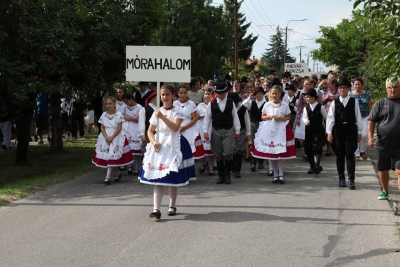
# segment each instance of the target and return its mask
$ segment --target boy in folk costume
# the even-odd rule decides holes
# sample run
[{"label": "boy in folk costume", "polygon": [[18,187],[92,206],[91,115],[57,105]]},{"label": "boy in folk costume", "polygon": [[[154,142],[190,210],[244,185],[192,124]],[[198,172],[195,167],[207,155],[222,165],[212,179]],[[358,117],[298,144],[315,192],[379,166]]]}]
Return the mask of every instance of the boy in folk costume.
[{"label": "boy in folk costume", "polygon": [[217,80],[215,88],[215,92],[217,93],[217,98],[208,106],[206,116],[205,114],[203,130],[205,139],[209,140],[208,130],[211,119],[213,130],[211,136],[211,148],[217,160],[217,166],[219,174],[219,179],[217,180],[217,184],[223,184],[221,183],[230,184],[231,182],[230,175],[235,145],[234,141],[238,139],[240,135],[240,123],[235,106],[232,100],[227,98],[228,87],[225,81],[221,80]]},{"label": "boy in folk costume", "polygon": [[349,91],[351,87],[351,83],[348,79],[343,77],[338,81],[338,87],[340,96],[332,102],[328,112],[326,123],[327,141],[331,143],[333,150],[337,157],[336,160],[336,164],[339,177],[339,187],[346,187],[345,173],[345,159],[349,178],[349,189],[355,189],[355,163],[354,154],[361,139],[361,135],[363,128],[362,119],[358,103],[355,99],[349,96]]},{"label": "boy in folk costume", "polygon": [[[262,110],[264,105],[267,101],[264,97],[264,91],[262,87],[257,87],[254,93],[254,98],[251,92],[247,99],[243,101],[243,106],[244,106],[249,110],[251,129],[251,142],[254,146],[254,142],[255,134],[256,132],[259,127],[259,123],[262,119],[261,118]],[[251,157],[250,161],[251,165],[250,169],[252,170],[250,171],[255,171],[256,167],[256,158],[252,157]],[[258,166],[259,170],[264,168],[263,164],[264,160],[262,159],[258,159]],[[250,152],[251,150],[251,144],[250,146]]]},{"label": "boy in folk costume", "polygon": [[250,118],[248,113],[247,108],[240,103],[241,99],[238,93],[229,93],[228,98],[232,99],[235,105],[240,123],[241,128],[240,131],[240,137],[235,142],[235,150],[233,156],[233,161],[232,170],[235,174],[235,178],[240,178],[241,176],[240,172],[242,163],[243,155],[245,151],[246,142],[251,140],[251,131]]},{"label": "boy in folk costume", "polygon": [[323,124],[323,120],[327,118],[327,113],[324,107],[316,101],[317,97],[317,93],[315,89],[308,89],[305,93],[305,97],[307,104],[303,112],[302,117],[303,121],[305,125],[305,141],[304,146],[307,157],[310,165],[310,169],[308,170],[308,174],[314,174],[318,175],[323,169],[320,163],[322,153],[322,149],[325,143],[325,130]]},{"label": "boy in folk costume", "polygon": [[146,151],[146,147],[149,142],[148,138],[147,133],[150,123],[149,121],[153,114],[154,110],[158,109],[157,108],[156,104],[157,100],[157,91],[153,91],[146,97],[145,102],[145,106],[142,107],[139,113],[139,135],[141,139],[142,144],[141,145],[141,151],[143,155]]}]

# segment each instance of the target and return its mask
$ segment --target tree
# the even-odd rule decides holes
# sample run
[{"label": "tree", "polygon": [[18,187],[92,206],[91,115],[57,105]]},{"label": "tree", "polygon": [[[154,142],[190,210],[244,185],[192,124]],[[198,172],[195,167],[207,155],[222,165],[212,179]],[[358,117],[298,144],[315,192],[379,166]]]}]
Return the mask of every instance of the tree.
[{"label": "tree", "polygon": [[400,76],[400,38],[399,40],[400,32],[400,18],[399,14],[400,10],[400,2],[397,0],[356,0],[354,3],[354,9],[363,3],[365,15],[362,19],[360,25],[363,30],[368,33],[366,36],[374,45],[376,50],[381,50],[376,54],[384,56],[376,60],[376,68],[389,70],[391,76]]},{"label": "tree", "polygon": [[216,7],[211,5],[211,0],[193,0],[189,1],[179,0],[165,0],[165,13],[163,19],[163,23],[156,35],[156,44],[166,46],[191,46],[192,75],[199,75],[203,77],[210,77],[214,72],[222,67],[224,63],[224,58],[229,48],[227,40],[228,32],[222,16],[223,12],[222,6]]},{"label": "tree", "polygon": [[162,12],[163,0],[157,0],[150,2],[146,0],[121,0],[111,1],[101,0],[95,1],[41,0],[19,1],[5,0],[0,3],[0,44],[2,48],[0,52],[0,84],[1,94],[6,94],[12,101],[17,116],[19,139],[16,162],[27,163],[27,153],[29,130],[26,121],[32,116],[25,108],[30,103],[28,94],[38,89],[50,91],[52,95],[53,111],[52,121],[53,131],[53,140],[51,144],[51,151],[62,151],[61,128],[61,117],[58,110],[59,106],[60,92],[68,94],[73,90],[93,92],[107,88],[115,82],[122,80],[125,67],[125,45],[132,44],[147,43],[151,41],[155,30],[159,24]]},{"label": "tree", "polygon": [[288,48],[285,52],[285,49],[284,42],[282,37],[283,35],[279,27],[279,25],[276,30],[277,32],[276,34],[271,36],[270,39],[269,47],[263,55],[263,56],[265,60],[266,64],[271,66],[278,71],[283,71],[284,59],[284,53],[286,53],[286,62],[289,63],[295,62],[295,60],[288,52]]},{"label": "tree", "polygon": [[325,65],[338,65],[341,70],[345,70],[349,73],[350,77],[356,77],[360,76],[359,68],[363,63],[367,53],[367,41],[363,36],[363,31],[358,24],[358,20],[363,17],[361,11],[353,12],[352,20],[344,19],[335,27],[337,28],[320,26],[320,31],[323,35],[315,41],[320,44],[320,48],[311,51],[311,54],[314,59],[322,61]]},{"label": "tree", "polygon": [[[238,12],[237,17],[238,15],[238,59],[246,61],[251,55],[253,48],[254,43],[258,40],[258,36],[253,36],[253,33],[247,34],[248,29],[252,23],[246,23],[246,19],[243,13]],[[230,34],[228,37],[230,48],[228,57],[230,62],[234,62],[234,32],[235,28],[234,21],[234,1],[228,0],[224,0],[225,9],[224,16],[225,20],[227,24],[227,28]],[[238,10],[240,10],[241,5],[243,1],[238,2]]]}]

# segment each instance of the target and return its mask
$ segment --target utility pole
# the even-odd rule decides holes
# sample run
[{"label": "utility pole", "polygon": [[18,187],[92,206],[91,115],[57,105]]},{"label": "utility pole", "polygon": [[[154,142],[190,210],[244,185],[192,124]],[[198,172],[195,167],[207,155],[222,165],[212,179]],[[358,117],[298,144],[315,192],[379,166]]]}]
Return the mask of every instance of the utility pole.
[{"label": "utility pole", "polygon": [[309,66],[309,58],[310,54],[308,52],[307,57],[307,66]]},{"label": "utility pole", "polygon": [[[294,21],[305,21],[308,19],[304,19],[300,20],[289,20],[287,23],[285,30],[285,40],[284,53],[283,64],[283,68],[284,68],[286,61],[287,45],[287,34],[289,22]],[[284,69],[283,71],[285,71]]]},{"label": "utility pole", "polygon": [[313,72],[315,68],[315,60],[313,60]]},{"label": "utility pole", "polygon": [[234,35],[235,42],[234,40],[235,46],[235,80],[238,80],[238,5],[237,0],[234,0],[234,28],[235,28],[234,33],[235,37]]}]

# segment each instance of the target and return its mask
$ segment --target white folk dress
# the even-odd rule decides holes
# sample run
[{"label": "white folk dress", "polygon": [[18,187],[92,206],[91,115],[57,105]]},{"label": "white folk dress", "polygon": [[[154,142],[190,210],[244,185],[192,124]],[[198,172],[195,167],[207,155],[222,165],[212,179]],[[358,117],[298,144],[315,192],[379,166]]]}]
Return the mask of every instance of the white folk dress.
[{"label": "white folk dress", "polygon": [[[208,127],[209,130],[208,131],[209,138],[207,141],[204,137],[203,127],[204,123],[204,117],[206,114],[208,105],[207,105],[203,102],[197,106],[197,110],[199,117],[199,119],[197,125],[198,130],[199,128],[199,133],[201,137],[202,145],[203,143],[203,148],[205,152],[206,155],[213,155],[213,153],[211,149],[211,137],[212,127]],[[212,122],[210,119],[210,126]]]},{"label": "white folk dress", "polygon": [[[262,121],[255,135],[254,145],[252,151],[253,156],[257,158],[274,160],[283,159],[295,158],[296,154],[294,143],[293,131],[288,121],[277,121],[273,118],[272,120]],[[288,104],[284,102],[277,104],[268,101],[263,108],[262,113],[268,115],[276,115],[280,117],[290,114],[290,110]]]},{"label": "white folk dress", "polygon": [[[96,166],[105,168],[109,167],[113,167],[129,165],[133,162],[133,158],[130,150],[128,142],[122,130],[109,144],[102,133],[99,134],[95,148],[95,153],[92,159],[92,161]],[[108,114],[107,112],[103,112],[98,122],[103,125],[108,136],[110,136],[114,134],[118,127],[118,123],[124,122],[123,115],[119,112],[112,114]]]},{"label": "white folk dress", "polygon": [[[130,121],[124,121],[123,124],[123,129],[129,144],[129,146],[133,155],[142,155],[141,150],[141,142],[139,132],[139,124],[138,122]],[[142,107],[140,104],[136,104],[135,106],[131,106],[127,105],[126,108],[126,116],[137,118],[139,117],[139,113]]]},{"label": "white folk dress", "polygon": [[[195,179],[194,159],[189,145],[185,137],[178,132],[173,131],[159,118],[159,142],[162,146],[158,152],[154,151],[154,147],[150,142],[146,147],[146,153],[144,154],[143,165],[139,177],[141,183],[157,185],[174,186],[182,186],[188,184],[190,179]],[[174,121],[175,118],[183,118],[179,111],[179,108],[175,107],[169,110],[159,109],[169,120]],[[150,119],[150,125],[157,125],[157,118],[153,115]]]},{"label": "white folk dress", "polygon": [[[183,121],[182,122],[181,127],[187,125],[192,119],[192,114],[193,112],[197,112],[197,108],[194,102],[188,99],[189,100],[184,103],[182,103],[178,100],[174,101],[174,106],[179,108],[181,113],[183,117]],[[197,136],[199,132],[195,124],[193,126],[181,133],[186,138],[190,145],[193,153],[196,151],[195,144],[195,139]]]}]

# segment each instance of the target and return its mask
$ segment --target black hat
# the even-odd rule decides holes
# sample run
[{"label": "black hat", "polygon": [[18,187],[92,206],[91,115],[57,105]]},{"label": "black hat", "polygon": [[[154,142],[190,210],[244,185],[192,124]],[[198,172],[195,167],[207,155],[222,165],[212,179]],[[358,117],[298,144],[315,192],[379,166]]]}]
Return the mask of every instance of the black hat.
[{"label": "black hat", "polygon": [[293,84],[287,84],[285,88],[286,92],[288,90],[296,91],[296,90]]},{"label": "black hat", "polygon": [[229,88],[228,87],[227,83],[223,80],[222,79],[218,79],[216,83],[215,84],[214,90],[217,94],[222,93],[223,93],[227,92]]},{"label": "black hat", "polygon": [[337,85],[338,86],[342,85],[346,85],[350,87],[352,86],[351,82],[345,77],[340,77],[340,78]]},{"label": "black hat", "polygon": [[305,95],[308,95],[315,98],[317,97],[317,94],[315,89],[308,89],[305,93]]},{"label": "black hat", "polygon": [[256,87],[254,94],[255,95],[260,92],[262,92],[264,94],[265,93],[263,88],[261,87]]},{"label": "black hat", "polygon": [[139,85],[149,85],[149,82],[143,81],[141,81],[140,80]]},{"label": "black hat", "polygon": [[270,87],[275,86],[273,85],[278,85],[282,87],[282,83],[280,82],[279,78],[274,78],[271,83]]},{"label": "black hat", "polygon": [[229,93],[227,97],[233,100],[234,103],[237,103],[241,102],[241,98],[238,93],[232,92],[230,93]]},{"label": "black hat", "polygon": [[247,77],[243,76],[240,80],[240,83],[247,83],[248,81]]}]

